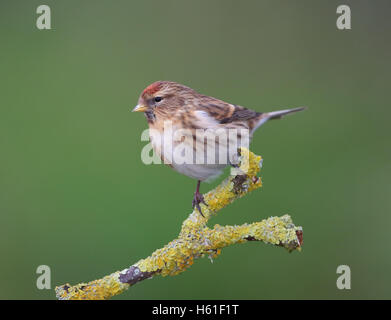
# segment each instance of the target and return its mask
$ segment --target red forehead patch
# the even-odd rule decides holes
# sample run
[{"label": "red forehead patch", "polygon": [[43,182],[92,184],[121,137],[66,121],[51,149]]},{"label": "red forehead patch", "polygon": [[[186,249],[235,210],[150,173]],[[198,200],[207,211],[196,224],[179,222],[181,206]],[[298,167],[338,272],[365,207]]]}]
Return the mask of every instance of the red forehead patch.
[{"label": "red forehead patch", "polygon": [[162,82],[158,81],[160,82],[156,82],[150,85],[146,88],[144,90],[142,94],[143,95],[147,94],[152,95],[161,89],[162,85]]}]

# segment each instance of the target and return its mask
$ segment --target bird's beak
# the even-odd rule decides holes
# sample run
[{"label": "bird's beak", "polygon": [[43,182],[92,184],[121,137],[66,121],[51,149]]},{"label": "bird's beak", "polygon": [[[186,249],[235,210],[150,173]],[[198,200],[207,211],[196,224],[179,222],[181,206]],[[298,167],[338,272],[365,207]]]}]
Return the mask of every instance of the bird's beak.
[{"label": "bird's beak", "polygon": [[138,105],[131,111],[134,112],[145,112],[148,108],[147,106],[143,105]]}]

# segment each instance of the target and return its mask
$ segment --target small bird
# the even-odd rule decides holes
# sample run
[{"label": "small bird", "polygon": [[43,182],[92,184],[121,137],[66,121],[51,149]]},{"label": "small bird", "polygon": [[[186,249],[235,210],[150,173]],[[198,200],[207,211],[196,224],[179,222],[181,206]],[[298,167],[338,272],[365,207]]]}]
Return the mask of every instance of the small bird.
[{"label": "small bird", "polygon": [[[304,110],[304,107],[268,112],[264,113],[255,111],[208,96],[201,94],[186,86],[172,81],[158,81],[151,84],[142,91],[137,106],[131,111],[138,112],[144,112],[150,129],[150,138],[154,150],[164,162],[178,172],[197,180],[197,184],[192,203],[193,209],[195,206],[203,217],[199,203],[206,204],[203,196],[200,192],[200,185],[201,181],[209,180],[218,176],[228,164],[235,165],[228,161],[202,162],[188,161],[180,162],[172,160],[172,149],[165,146],[175,147],[182,143],[188,143],[190,150],[194,150],[194,155],[190,155],[186,160],[194,160],[194,156],[202,159],[209,148],[204,149],[205,141],[203,136],[201,144],[197,144],[198,140],[197,130],[237,130],[234,132],[241,132],[240,130],[247,130],[251,139],[253,132],[268,120],[279,119],[288,114]],[[174,139],[172,135],[165,134],[165,124],[168,120],[174,129],[186,132],[190,139],[186,139],[186,134],[180,139]],[[232,154],[222,156],[219,147],[219,143],[217,139],[214,152],[219,159],[232,158]],[[228,148],[236,152],[240,144],[242,134],[238,133],[234,148]],[[151,134],[152,131],[159,133],[160,137],[155,134]],[[233,144],[228,140],[227,145]]]}]

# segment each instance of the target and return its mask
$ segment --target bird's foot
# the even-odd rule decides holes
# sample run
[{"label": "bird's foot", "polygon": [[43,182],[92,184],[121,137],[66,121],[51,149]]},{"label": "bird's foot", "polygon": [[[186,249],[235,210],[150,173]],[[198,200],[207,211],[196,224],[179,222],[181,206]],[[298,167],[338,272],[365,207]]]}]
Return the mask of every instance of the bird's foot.
[{"label": "bird's foot", "polygon": [[192,202],[192,206],[193,208],[196,207],[202,216],[205,217],[202,212],[200,207],[200,203],[202,203],[207,206],[206,202],[205,202],[203,194],[199,193],[201,192],[196,191],[194,194],[194,197]]}]

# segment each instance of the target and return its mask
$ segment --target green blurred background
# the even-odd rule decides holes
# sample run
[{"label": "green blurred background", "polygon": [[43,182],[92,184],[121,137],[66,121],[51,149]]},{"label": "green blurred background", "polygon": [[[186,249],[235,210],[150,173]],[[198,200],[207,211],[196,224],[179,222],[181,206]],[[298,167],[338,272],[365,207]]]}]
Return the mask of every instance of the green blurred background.
[{"label": "green blurred background", "polygon": [[[391,298],[391,258],[388,241],[391,223],[390,76],[390,1],[179,1],[1,1],[0,5],[1,73],[0,124],[0,299],[55,299],[54,291],[36,289],[36,267],[43,264],[52,267],[52,285],[90,281],[130,265],[176,237],[182,222],[191,210],[191,202],[196,182],[161,165],[147,166],[141,162],[140,153],[145,144],[139,137],[147,125],[143,115],[130,112],[143,88],[155,80],[171,80],[183,83],[205,94],[261,111],[306,105],[307,111],[282,120],[268,123],[255,134],[252,150],[264,157],[263,177],[264,187],[224,209],[209,224],[238,224],[257,221],[272,215],[291,214],[295,223],[304,227],[304,251],[291,253],[259,242],[227,247],[213,264],[206,258],[198,260],[189,270],[175,277],[159,277],[138,284],[115,299],[303,299]],[[341,31],[336,28],[336,7],[348,3],[352,11],[352,31]],[[39,31],[36,27],[36,8],[42,4],[50,5],[52,12],[52,30]],[[348,264],[352,271],[352,289],[341,291],[336,288],[337,265]],[[201,185],[203,193],[218,184],[214,183]]]}]

